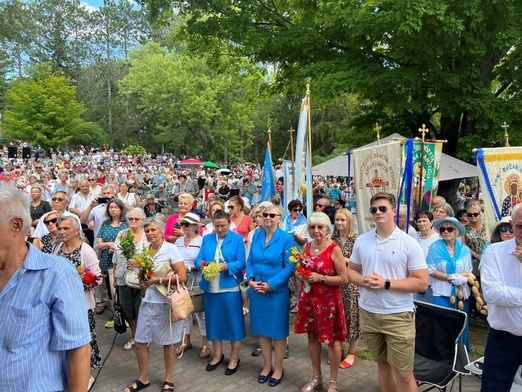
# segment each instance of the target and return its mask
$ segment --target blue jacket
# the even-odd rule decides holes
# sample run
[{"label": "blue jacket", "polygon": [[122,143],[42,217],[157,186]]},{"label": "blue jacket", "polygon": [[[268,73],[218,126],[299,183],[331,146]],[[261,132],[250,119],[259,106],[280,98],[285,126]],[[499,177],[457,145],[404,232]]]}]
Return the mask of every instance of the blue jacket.
[{"label": "blue jacket", "polygon": [[[241,271],[245,269],[245,249],[243,237],[236,233],[229,231],[225,237],[221,248],[221,252],[227,264],[228,270],[221,272],[219,276],[221,288],[229,288],[233,287],[243,280]],[[214,260],[217,246],[217,236],[214,232],[204,236],[200,251],[195,261],[195,265],[197,269],[201,269],[202,260],[208,263]],[[201,289],[204,291],[209,291],[209,282],[202,277],[199,284]]]},{"label": "blue jacket", "polygon": [[266,229],[256,231],[253,237],[247,264],[247,279],[254,278],[255,281],[263,281],[268,283],[274,292],[288,290],[288,279],[292,276],[295,265],[288,259],[291,255],[291,249],[294,245],[294,237],[281,229],[277,229],[272,236],[266,247],[265,245]]}]

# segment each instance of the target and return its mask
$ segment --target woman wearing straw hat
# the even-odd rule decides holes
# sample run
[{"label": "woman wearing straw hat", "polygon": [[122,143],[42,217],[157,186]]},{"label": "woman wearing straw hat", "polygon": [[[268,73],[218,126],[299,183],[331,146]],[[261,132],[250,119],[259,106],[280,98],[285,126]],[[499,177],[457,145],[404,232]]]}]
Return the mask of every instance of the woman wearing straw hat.
[{"label": "woman wearing straw hat", "polygon": [[[437,305],[449,308],[456,308],[461,299],[464,307],[459,310],[462,310],[468,314],[470,290],[467,283],[469,279],[462,273],[470,273],[473,269],[470,249],[456,239],[465,233],[465,227],[454,217],[447,217],[442,219],[435,221],[434,226],[439,231],[441,238],[433,243],[428,250],[427,261],[430,275],[432,278],[433,303]],[[462,341],[469,350],[468,333],[468,326],[466,326],[462,336]],[[462,298],[456,298],[461,291]]]}]

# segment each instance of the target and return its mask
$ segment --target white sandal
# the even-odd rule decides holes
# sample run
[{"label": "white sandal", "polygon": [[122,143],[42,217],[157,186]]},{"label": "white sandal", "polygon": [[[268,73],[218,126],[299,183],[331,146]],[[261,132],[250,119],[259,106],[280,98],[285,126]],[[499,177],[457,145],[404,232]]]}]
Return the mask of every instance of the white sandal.
[{"label": "white sandal", "polygon": [[135,341],[130,340],[123,346],[124,350],[129,350],[133,348],[134,346],[135,348]]}]

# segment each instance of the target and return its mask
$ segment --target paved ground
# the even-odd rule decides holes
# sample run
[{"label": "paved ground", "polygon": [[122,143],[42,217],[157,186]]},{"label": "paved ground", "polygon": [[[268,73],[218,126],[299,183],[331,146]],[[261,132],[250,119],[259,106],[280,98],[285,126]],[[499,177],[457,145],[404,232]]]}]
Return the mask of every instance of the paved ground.
[{"label": "paved ground", "polygon": [[[231,376],[224,375],[230,348],[229,344],[224,344],[226,361],[212,373],[205,370],[208,359],[202,360],[198,357],[201,345],[199,331],[196,323],[192,337],[193,349],[186,352],[184,356],[176,361],[174,372],[175,391],[202,391],[206,392],[221,391],[267,391],[272,389],[267,384],[257,384],[257,378],[262,366],[262,357],[252,357],[250,353],[257,345],[257,338],[248,334],[241,347],[241,362],[237,373]],[[97,334],[104,366],[99,370],[96,382],[91,391],[96,392],[123,391],[126,385],[137,379],[138,371],[134,350],[124,351],[123,346],[130,336],[130,331],[123,335],[117,335],[113,329],[104,329],[104,324],[110,317],[110,311],[106,310],[103,315],[97,315]],[[307,349],[306,336],[291,334],[289,340],[291,356],[285,360],[285,375],[281,384],[273,390],[288,391],[299,391],[311,375],[311,367]],[[352,368],[339,371],[339,391],[377,392],[379,390],[377,380],[377,366],[372,361],[358,360]],[[150,371],[151,386],[144,391],[161,391],[164,370],[162,347],[151,344]],[[463,392],[478,392],[480,388],[480,380],[474,376],[468,376],[463,379]],[[323,348],[323,369],[324,379],[328,382],[329,368],[327,364],[327,349]],[[248,329],[249,318],[247,315],[246,320]],[[458,390],[455,384],[454,391]]]}]

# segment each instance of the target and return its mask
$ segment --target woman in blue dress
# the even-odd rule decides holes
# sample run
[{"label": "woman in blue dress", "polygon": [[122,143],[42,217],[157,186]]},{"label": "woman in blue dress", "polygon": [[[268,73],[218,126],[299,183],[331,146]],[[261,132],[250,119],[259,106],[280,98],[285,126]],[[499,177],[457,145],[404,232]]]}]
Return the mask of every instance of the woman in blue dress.
[{"label": "woman in blue dress", "polygon": [[[294,242],[293,236],[280,229],[282,210],[280,206],[272,205],[263,210],[264,228],[254,234],[247,263],[247,276],[250,288],[251,332],[259,336],[259,342],[264,362],[264,366],[258,378],[258,383],[263,383],[269,380],[269,386],[275,386],[280,383],[284,375],[283,362],[289,334],[289,295],[288,282],[294,271],[294,265],[289,259]],[[275,354],[275,365],[272,369],[272,339],[274,340]]]},{"label": "woman in blue dress", "polygon": [[222,339],[231,341],[231,353],[228,366],[225,371],[225,375],[233,375],[237,370],[240,362],[239,355],[241,342],[246,336],[242,305],[242,300],[238,285],[238,282],[242,280],[242,271],[245,267],[245,248],[242,235],[230,231],[230,215],[222,211],[213,215],[214,232],[204,236],[200,251],[194,263],[195,267],[200,270],[216,259],[219,263],[219,275],[211,281],[206,280],[204,274],[199,284],[204,293],[205,321],[208,340],[212,341],[214,352],[214,357],[206,367],[206,371],[214,371],[224,360]]}]

